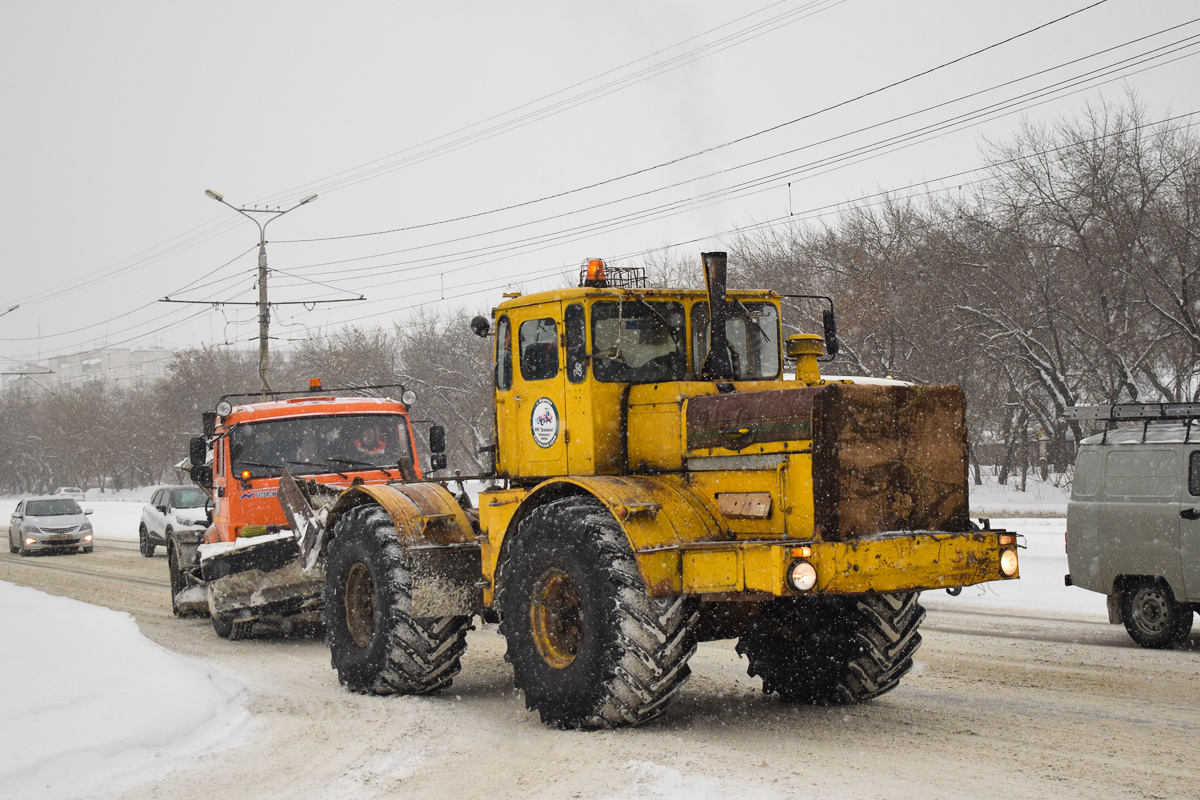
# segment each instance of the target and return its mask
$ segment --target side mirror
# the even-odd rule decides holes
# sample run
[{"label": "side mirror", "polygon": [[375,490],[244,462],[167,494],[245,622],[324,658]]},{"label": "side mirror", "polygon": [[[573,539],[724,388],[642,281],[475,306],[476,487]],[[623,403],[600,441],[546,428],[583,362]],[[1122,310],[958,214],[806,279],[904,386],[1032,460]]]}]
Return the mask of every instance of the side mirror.
[{"label": "side mirror", "polygon": [[429,448],[431,453],[438,454],[444,453],[446,449],[445,427],[439,425],[431,425],[429,432]]},{"label": "side mirror", "polygon": [[213,412],[202,412],[202,431],[204,435],[210,437],[215,435],[217,413]]},{"label": "side mirror", "polygon": [[167,506],[163,505],[159,505],[155,507],[158,512],[166,515],[168,510]]},{"label": "side mirror", "polygon": [[447,466],[447,456],[443,453],[438,453],[430,455],[430,467],[431,471],[437,471],[445,469]]},{"label": "side mirror", "polygon": [[823,310],[823,324],[825,347],[830,360],[836,357],[839,350],[839,346],[837,334],[836,318],[832,308]]},{"label": "side mirror", "polygon": [[200,487],[208,489],[212,488],[212,470],[204,464],[198,464],[192,466],[189,471],[189,478]]},{"label": "side mirror", "polygon": [[189,443],[189,459],[192,466],[202,465],[206,461],[207,449],[205,437],[199,436],[190,438]]},{"label": "side mirror", "polygon": [[94,510],[92,509],[84,509],[83,513],[86,515],[92,515]]},{"label": "side mirror", "polygon": [[477,315],[470,321],[470,330],[477,336],[483,338],[489,335],[490,331],[490,322],[483,316]]}]

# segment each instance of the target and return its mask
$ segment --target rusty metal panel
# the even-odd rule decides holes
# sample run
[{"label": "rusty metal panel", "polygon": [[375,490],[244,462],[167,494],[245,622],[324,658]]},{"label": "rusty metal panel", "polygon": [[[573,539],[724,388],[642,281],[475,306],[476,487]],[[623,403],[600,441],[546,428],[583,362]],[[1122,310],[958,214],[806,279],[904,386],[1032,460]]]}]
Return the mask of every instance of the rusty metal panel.
[{"label": "rusty metal panel", "polygon": [[970,529],[967,487],[968,451],[964,398],[958,386],[888,386],[835,384],[825,387],[813,403],[813,477],[816,533],[826,541],[848,541],[887,531],[966,531]]},{"label": "rusty metal panel", "polygon": [[718,508],[725,517],[731,519],[767,519],[771,516],[772,496],[770,492],[725,492],[717,495]]},{"label": "rusty metal panel", "polygon": [[822,387],[750,392],[741,392],[695,397],[688,400],[686,428],[688,450],[717,447],[738,450],[752,444],[768,442],[807,440],[811,437],[811,416],[814,397],[822,391]]}]

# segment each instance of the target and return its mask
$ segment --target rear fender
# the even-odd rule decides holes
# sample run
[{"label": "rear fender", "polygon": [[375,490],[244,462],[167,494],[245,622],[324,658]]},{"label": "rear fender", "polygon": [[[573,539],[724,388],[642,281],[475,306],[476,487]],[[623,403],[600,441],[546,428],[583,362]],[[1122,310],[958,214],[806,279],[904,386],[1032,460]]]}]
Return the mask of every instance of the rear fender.
[{"label": "rear fender", "polygon": [[[326,530],[333,531],[339,518],[351,509],[366,504],[377,504],[389,514],[408,560],[412,582],[412,616],[418,618],[474,615],[482,608],[480,543],[476,539],[471,522],[452,494],[439,484],[427,483],[361,485],[350,489],[341,495],[330,510]],[[323,550],[329,545],[327,540],[322,545]]]},{"label": "rear fender", "polygon": [[693,493],[677,488],[658,476],[589,476],[554,479],[541,484],[522,501],[506,530],[503,542],[491,542],[500,562],[506,557],[508,537],[516,534],[520,522],[535,508],[558,497],[569,495],[588,495],[604,505],[621,526],[635,555],[644,583],[652,596],[674,596],[683,593],[681,557],[677,544],[685,542],[729,539],[728,526],[720,524],[718,516]]}]

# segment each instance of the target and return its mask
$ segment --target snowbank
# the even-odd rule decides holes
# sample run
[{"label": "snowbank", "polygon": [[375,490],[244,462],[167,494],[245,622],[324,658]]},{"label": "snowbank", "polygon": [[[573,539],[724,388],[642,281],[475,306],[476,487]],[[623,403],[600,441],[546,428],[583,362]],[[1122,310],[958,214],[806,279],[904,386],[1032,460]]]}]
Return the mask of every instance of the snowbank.
[{"label": "snowbank", "polygon": [[971,515],[976,518],[1033,517],[1065,517],[1070,496],[1070,486],[1062,476],[1053,476],[1046,482],[1031,475],[1027,478],[1026,491],[1020,491],[1020,475],[1010,478],[1008,485],[1000,485],[994,477],[984,472],[982,485],[976,486],[972,480],[969,485]]},{"label": "snowbank", "polygon": [[249,717],[242,707],[242,686],[193,661],[168,651],[144,638],[130,615],[0,581],[0,643],[0,686],[0,797],[62,798],[94,793],[100,785],[108,792],[167,769],[178,759],[193,757],[239,735]]}]

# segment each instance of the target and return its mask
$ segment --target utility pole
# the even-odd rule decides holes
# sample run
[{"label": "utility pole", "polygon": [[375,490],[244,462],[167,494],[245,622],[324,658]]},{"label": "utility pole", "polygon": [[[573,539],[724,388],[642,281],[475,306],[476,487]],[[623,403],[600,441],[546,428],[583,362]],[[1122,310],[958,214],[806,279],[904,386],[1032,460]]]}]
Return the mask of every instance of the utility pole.
[{"label": "utility pole", "polygon": [[[265,233],[266,226],[275,219],[317,198],[316,194],[308,196],[295,205],[285,209],[238,208],[228,203],[220,193],[207,189],[205,195],[231,208],[254,222],[260,231],[260,239],[258,261],[258,293],[259,331],[259,373],[262,393],[270,392],[269,379],[269,348],[268,337],[270,317],[270,307],[268,303],[267,276],[267,257]],[[260,220],[259,216],[266,217],[265,221]]]}]

